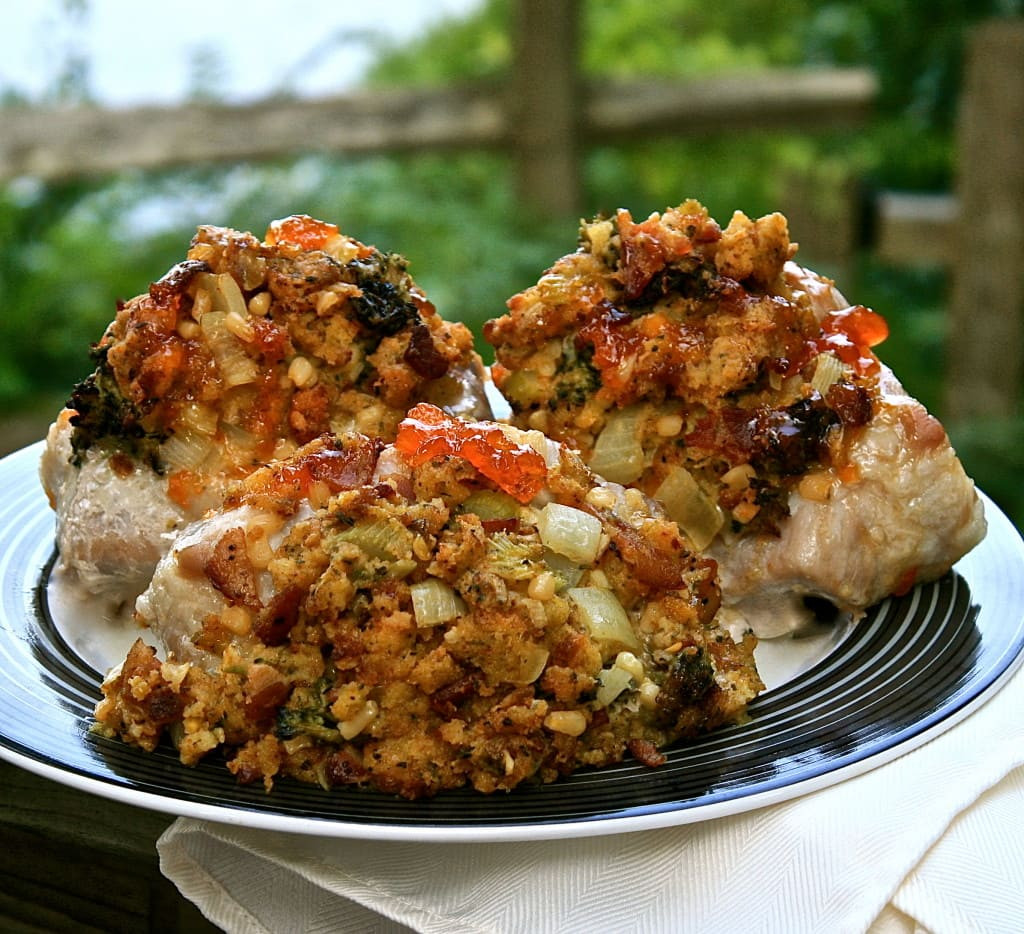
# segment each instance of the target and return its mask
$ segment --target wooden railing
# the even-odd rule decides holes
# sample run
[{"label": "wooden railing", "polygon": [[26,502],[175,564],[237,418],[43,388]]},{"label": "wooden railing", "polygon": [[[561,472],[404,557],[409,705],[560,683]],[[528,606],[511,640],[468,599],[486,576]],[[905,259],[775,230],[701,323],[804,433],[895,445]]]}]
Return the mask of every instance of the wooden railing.
[{"label": "wooden railing", "polygon": [[[271,100],[243,106],[192,104],[176,108],[5,110],[0,138],[0,182],[24,175],[50,180],[136,168],[153,169],[204,163],[266,159],[309,152],[358,153],[490,148],[511,154],[523,209],[541,215],[578,216],[581,211],[580,163],[585,147],[596,141],[705,134],[762,128],[813,131],[865,124],[877,89],[874,75],[862,69],[790,70],[689,82],[584,83],[577,68],[578,0],[520,0],[516,5],[514,64],[506,84],[365,91],[317,100]],[[943,196],[884,194],[877,203],[879,254],[892,261],[942,263],[952,269],[951,336],[948,371],[948,414],[956,418],[1016,414],[1024,378],[1024,32],[1024,19],[986,23],[971,38],[963,98],[957,191]]]}]

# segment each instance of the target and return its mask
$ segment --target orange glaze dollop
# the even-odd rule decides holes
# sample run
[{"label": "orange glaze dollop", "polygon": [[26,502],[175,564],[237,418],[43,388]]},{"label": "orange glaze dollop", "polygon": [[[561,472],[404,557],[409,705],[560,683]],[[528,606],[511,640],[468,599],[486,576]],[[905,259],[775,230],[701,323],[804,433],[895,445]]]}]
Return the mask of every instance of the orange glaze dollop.
[{"label": "orange glaze dollop", "polygon": [[881,315],[861,305],[857,305],[849,308],[831,312],[824,319],[821,326],[822,335],[808,342],[812,357],[828,350],[850,367],[859,375],[867,375],[878,371],[880,361],[870,349],[886,340],[889,335],[888,325]]},{"label": "orange glaze dollop", "polygon": [[271,222],[268,227],[265,239],[268,244],[289,243],[298,246],[305,250],[322,250],[328,241],[339,234],[339,228],[334,224],[317,220],[307,215],[293,215]]},{"label": "orange glaze dollop", "polygon": [[395,447],[404,454],[411,467],[416,467],[436,457],[450,455],[464,459],[501,489],[522,503],[528,503],[541,491],[547,479],[547,470],[544,458],[530,445],[517,443],[495,424],[483,422],[468,422],[447,414],[437,407],[427,403],[420,403],[413,407],[398,428]]}]

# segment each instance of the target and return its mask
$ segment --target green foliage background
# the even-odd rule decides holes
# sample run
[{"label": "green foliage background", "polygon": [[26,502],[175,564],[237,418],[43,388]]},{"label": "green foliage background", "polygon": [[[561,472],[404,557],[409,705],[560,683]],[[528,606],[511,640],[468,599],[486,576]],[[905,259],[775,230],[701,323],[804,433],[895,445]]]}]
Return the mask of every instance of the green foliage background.
[{"label": "green foliage background", "polygon": [[[136,295],[181,257],[198,223],[222,224],[261,233],[273,218],[302,211],[338,223],[349,235],[408,256],[413,274],[444,315],[474,326],[502,312],[506,298],[535,280],[556,257],[575,248],[578,217],[540,223],[517,204],[506,159],[493,152],[349,159],[306,157],[273,163],[122,176],[47,186],[25,180],[0,188],[0,404],[7,413],[53,403],[89,370],[88,345],[98,339],[120,300]],[[695,196],[723,221],[737,208],[754,215],[780,208],[793,178],[812,179],[823,210],[847,195],[851,182],[865,194],[884,189],[951,191],[955,180],[954,130],[964,49],[971,25],[984,18],[1020,14],[1020,0],[791,0],[708,3],[704,0],[582,0],[582,65],[588,79],[652,76],[690,78],[776,66],[855,65],[872,67],[881,82],[875,117],[866,128],[839,134],[743,133],[713,137],[636,140],[628,145],[596,146],[586,156],[583,180],[587,214],[627,207],[638,217]],[[820,269],[837,276],[845,294],[884,313],[894,333],[881,352],[911,391],[941,416],[948,274],[942,269],[883,267],[866,248],[843,270]],[[458,80],[501,80],[511,59],[512,0],[489,0],[470,18],[443,23],[407,46],[380,45],[367,83],[435,85]],[[1024,497],[1017,481],[1024,463],[1024,430],[1018,419],[988,425],[948,426],[971,473],[1023,525]],[[50,102],[88,99],[88,63],[72,54],[55,79]],[[216,76],[217,68],[198,69],[195,96],[216,97],[202,75]],[[815,245],[795,229],[806,262],[815,266]],[[8,105],[23,105],[7,90]]]}]

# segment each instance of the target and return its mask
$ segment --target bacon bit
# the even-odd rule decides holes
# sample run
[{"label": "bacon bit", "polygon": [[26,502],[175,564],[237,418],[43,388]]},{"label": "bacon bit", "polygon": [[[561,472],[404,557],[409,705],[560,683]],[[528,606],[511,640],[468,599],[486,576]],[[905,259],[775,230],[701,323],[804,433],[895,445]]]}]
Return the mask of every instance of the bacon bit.
[{"label": "bacon bit", "polygon": [[291,459],[275,470],[271,485],[282,490],[289,489],[306,496],[313,483],[324,482],[333,494],[368,484],[372,478],[381,447],[380,443],[367,438],[354,438],[347,441],[342,448],[327,447],[319,448]]},{"label": "bacon bit", "polygon": [[892,592],[894,596],[901,597],[907,594],[914,586],[916,582],[917,572],[917,567],[910,567],[901,574],[896,583]]},{"label": "bacon bit", "polygon": [[173,305],[176,309],[181,296],[185,291],[197,273],[213,271],[207,262],[199,260],[186,260],[175,265],[158,281],[150,285],[149,294],[155,303],[162,306]]},{"label": "bacon bit", "polygon": [[267,646],[279,645],[285,642],[292,628],[298,620],[299,612],[304,596],[304,591],[296,587],[292,587],[277,594],[266,608],[261,612],[254,628],[254,636]]},{"label": "bacon bit", "polygon": [[[632,301],[640,297],[653,279],[666,265],[691,253],[694,248],[694,239],[685,233],[665,226],[659,214],[653,214],[646,220],[638,224],[633,221],[630,213],[624,209],[617,212],[617,220],[622,248],[622,268],[624,292],[627,301]],[[706,219],[694,214],[693,220],[700,223],[702,232]],[[694,236],[698,233],[695,227]]]},{"label": "bacon bit", "polygon": [[445,413],[438,407],[421,402],[413,408],[399,426],[394,447],[405,455],[411,467],[416,467],[436,457],[451,455],[464,459],[504,491],[522,503],[527,503],[539,493],[548,478],[544,458],[532,447],[512,441],[498,425],[484,422],[467,422]]},{"label": "bacon bit", "polygon": [[326,761],[324,771],[325,779],[330,786],[334,786],[358,784],[365,780],[368,773],[361,760],[357,751],[349,747],[345,747],[331,754]]},{"label": "bacon bit", "polygon": [[136,466],[134,461],[124,453],[120,452],[116,452],[109,458],[109,463],[112,470],[117,476],[123,479],[133,474]]},{"label": "bacon bit", "polygon": [[249,721],[258,723],[269,719],[288,696],[290,688],[283,675],[275,668],[267,664],[256,663],[249,666],[243,690],[245,699],[244,704],[246,716]]},{"label": "bacon bit", "polygon": [[430,697],[430,704],[433,710],[445,719],[450,720],[457,716],[459,706],[476,692],[479,686],[479,677],[471,674],[462,677],[451,684],[441,688],[433,693]]},{"label": "bacon bit", "polygon": [[663,765],[667,760],[666,756],[658,750],[657,746],[651,740],[635,739],[627,740],[627,747],[634,758],[644,766],[653,768]]},{"label": "bacon bit", "polygon": [[609,528],[611,539],[623,561],[627,564],[639,580],[658,589],[678,589],[685,586],[683,575],[689,552],[681,551],[677,554],[659,549],[636,529],[616,516],[610,510],[600,509],[586,504],[581,508],[597,517]]},{"label": "bacon bit", "polygon": [[210,557],[206,560],[203,570],[215,588],[219,591],[231,602],[254,608],[262,608],[262,603],[258,596],[256,572],[247,552],[244,529],[237,527],[228,530],[219,538]]},{"label": "bacon bit", "polygon": [[300,247],[305,250],[322,250],[328,241],[339,234],[339,228],[334,224],[317,220],[307,215],[292,215],[286,218],[274,221],[268,227],[265,239],[268,244],[289,243]]},{"label": "bacon bit", "polygon": [[418,322],[412,325],[409,343],[403,357],[404,361],[419,375],[426,379],[437,379],[443,377],[448,371],[449,363],[447,358],[437,348],[433,340],[430,330],[425,324]]},{"label": "bacon bit", "polygon": [[879,368],[879,360],[870,349],[886,340],[889,335],[888,325],[882,316],[864,306],[858,305],[846,309],[830,312],[821,324],[821,336],[808,342],[808,349],[813,357],[825,351],[830,351],[861,375],[867,375],[877,372]]},{"label": "bacon bit", "polygon": [[519,531],[520,521],[518,518],[498,518],[496,519],[487,519],[481,520],[481,524],[485,532],[489,534],[500,532],[514,533]]},{"label": "bacon bit", "polygon": [[[174,690],[162,677],[161,666],[154,649],[138,638],[133,644],[122,666],[118,681],[117,691],[125,708],[158,730],[179,719],[188,701],[185,695]],[[133,689],[133,685],[145,685],[145,689]]]}]

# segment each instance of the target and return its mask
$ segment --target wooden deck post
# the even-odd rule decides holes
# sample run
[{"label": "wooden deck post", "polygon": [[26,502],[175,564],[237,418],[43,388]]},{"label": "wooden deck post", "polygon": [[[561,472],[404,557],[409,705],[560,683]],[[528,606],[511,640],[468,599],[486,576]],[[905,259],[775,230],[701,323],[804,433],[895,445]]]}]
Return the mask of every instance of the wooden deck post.
[{"label": "wooden deck post", "polygon": [[1024,19],[986,21],[972,36],[968,51],[959,132],[959,225],[950,235],[955,238],[947,379],[946,417],[952,421],[983,417],[1009,417],[1018,412],[1024,383]]},{"label": "wooden deck post", "polygon": [[509,130],[518,196],[526,211],[542,218],[559,218],[578,215],[581,207],[580,131],[582,106],[578,75],[579,19],[579,0],[517,0],[513,26],[515,49],[508,101]]}]

